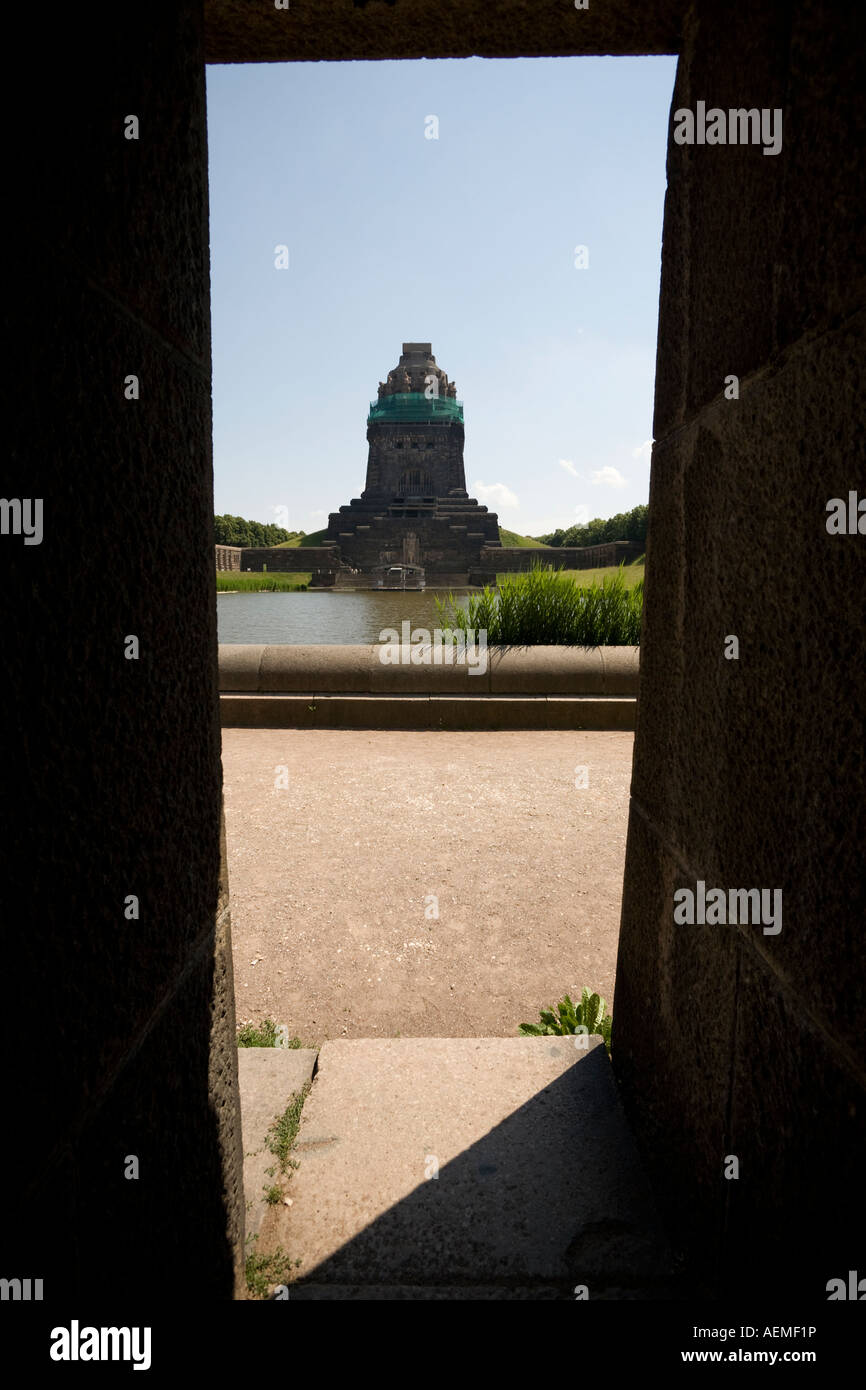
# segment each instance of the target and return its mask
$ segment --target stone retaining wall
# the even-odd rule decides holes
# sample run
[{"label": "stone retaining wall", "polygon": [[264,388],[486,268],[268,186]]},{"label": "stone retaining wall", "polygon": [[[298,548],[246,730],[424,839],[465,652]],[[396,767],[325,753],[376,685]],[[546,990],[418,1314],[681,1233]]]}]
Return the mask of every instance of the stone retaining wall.
[{"label": "stone retaining wall", "polygon": [[216,545],[216,572],[238,571],[242,568],[241,559],[243,552],[241,547],[222,545]]},{"label": "stone retaining wall", "polygon": [[311,572],[319,570],[331,570],[339,568],[340,563],[338,546],[323,546],[321,547],[281,547],[242,548],[240,568],[244,571],[262,572],[266,566],[268,572]]},{"label": "stone retaining wall", "polygon": [[381,659],[381,645],[296,645],[220,644],[219,649],[219,688],[222,693],[351,693],[390,696],[411,694],[637,696],[639,660],[639,647],[576,648],[547,646],[487,649],[487,671],[475,675],[468,665],[385,665]]},{"label": "stone retaining wall", "polygon": [[587,547],[552,547],[541,549],[525,547],[500,547],[483,549],[481,555],[482,564],[493,568],[498,572],[526,571],[538,562],[568,569],[587,569],[608,567],[632,562],[645,553],[646,543],[621,540]]},{"label": "stone retaining wall", "polygon": [[[543,549],[482,545],[479,550],[479,562],[469,569],[469,583],[494,583],[496,573],[524,571],[539,561],[570,569],[600,568],[632,562],[645,552],[645,542],[617,541],[589,547],[552,547]],[[316,547],[246,547],[216,546],[216,567],[218,571],[226,570],[292,572],[325,572],[337,570],[346,562],[339,544],[327,544]],[[458,569],[459,548],[450,548],[443,542],[425,566],[429,583],[466,583],[466,572]],[[380,563],[380,550],[371,542],[361,557],[365,567],[371,569]]]}]

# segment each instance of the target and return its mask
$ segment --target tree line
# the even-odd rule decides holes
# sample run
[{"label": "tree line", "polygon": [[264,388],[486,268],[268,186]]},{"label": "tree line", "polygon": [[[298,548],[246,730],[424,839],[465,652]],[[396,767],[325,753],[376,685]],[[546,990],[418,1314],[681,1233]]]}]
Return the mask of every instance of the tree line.
[{"label": "tree line", "polygon": [[535,538],[550,546],[584,547],[619,540],[646,542],[648,505],[639,505],[629,512],[618,514],[608,519],[596,518],[584,524],[578,524],[566,529],[559,528],[552,533]]},{"label": "tree line", "polygon": [[214,516],[215,544],[248,547],[264,547],[277,545],[304,535],[303,531],[295,532],[289,531],[272,523],[264,523],[227,514]]}]

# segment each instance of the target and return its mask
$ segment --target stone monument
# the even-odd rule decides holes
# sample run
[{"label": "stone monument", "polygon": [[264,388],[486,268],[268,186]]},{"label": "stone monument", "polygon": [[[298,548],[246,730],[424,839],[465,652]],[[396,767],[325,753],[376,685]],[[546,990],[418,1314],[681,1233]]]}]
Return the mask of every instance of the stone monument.
[{"label": "stone monument", "polygon": [[430,343],[403,343],[399,363],[378,386],[377,400],[371,402],[367,423],[368,453],[365,488],[360,496],[330,515],[324,543],[336,543],[345,562],[358,572],[371,575],[383,566],[410,563],[423,567],[427,584],[457,584],[495,582],[489,559],[482,565],[481,548],[499,547],[498,517],[467,494],[465,479],[463,402],[457,399],[456,387],[437,364]]}]

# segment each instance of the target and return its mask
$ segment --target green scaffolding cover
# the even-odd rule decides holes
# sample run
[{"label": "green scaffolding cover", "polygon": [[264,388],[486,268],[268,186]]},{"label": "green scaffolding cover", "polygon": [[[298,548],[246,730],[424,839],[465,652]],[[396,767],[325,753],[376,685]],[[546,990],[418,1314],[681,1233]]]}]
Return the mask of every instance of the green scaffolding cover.
[{"label": "green scaffolding cover", "polygon": [[434,420],[463,422],[463,402],[453,398],[441,397],[428,398],[424,392],[406,392],[399,394],[384,396],[370,403],[370,410],[367,423],[398,422],[402,423],[423,422]]}]

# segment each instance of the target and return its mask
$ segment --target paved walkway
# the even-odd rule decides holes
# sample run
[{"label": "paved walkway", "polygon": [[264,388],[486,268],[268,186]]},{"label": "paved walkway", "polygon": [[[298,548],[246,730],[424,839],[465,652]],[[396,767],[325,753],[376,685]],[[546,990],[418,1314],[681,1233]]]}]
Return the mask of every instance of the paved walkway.
[{"label": "paved walkway", "polygon": [[[329,1038],[514,1036],[519,1022],[536,1020],[538,1008],[586,984],[612,1001],[634,735],[615,732],[383,732],[223,729],[222,739],[237,1014],[240,1022],[274,1018],[311,1046]],[[578,766],[587,768],[588,787],[575,786]]]}]

